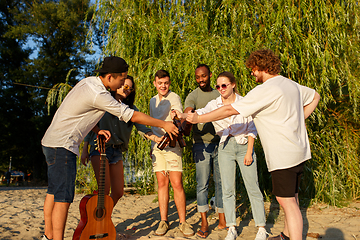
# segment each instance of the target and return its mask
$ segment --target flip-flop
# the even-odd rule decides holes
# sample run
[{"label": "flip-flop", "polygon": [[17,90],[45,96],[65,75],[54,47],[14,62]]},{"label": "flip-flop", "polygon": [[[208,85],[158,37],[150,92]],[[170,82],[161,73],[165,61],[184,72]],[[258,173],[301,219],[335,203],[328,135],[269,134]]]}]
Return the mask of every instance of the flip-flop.
[{"label": "flip-flop", "polygon": [[198,236],[202,238],[205,238],[209,235],[209,231],[205,231],[205,232],[200,229],[196,234]]}]

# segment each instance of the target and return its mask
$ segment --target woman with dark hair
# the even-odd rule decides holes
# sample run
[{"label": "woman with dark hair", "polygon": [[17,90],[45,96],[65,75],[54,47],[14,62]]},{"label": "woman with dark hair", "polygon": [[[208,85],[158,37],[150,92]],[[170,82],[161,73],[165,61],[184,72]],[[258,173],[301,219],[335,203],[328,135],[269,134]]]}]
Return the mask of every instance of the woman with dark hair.
[{"label": "woman with dark hair", "polygon": [[[105,194],[109,194],[111,188],[111,196],[114,202],[114,207],[118,200],[123,196],[124,190],[123,152],[127,152],[128,144],[134,124],[140,135],[158,143],[161,141],[161,138],[152,133],[151,129],[141,124],[130,122],[126,123],[120,120],[116,117],[107,112],[98,123],[99,128],[109,130],[111,133],[111,139],[105,144],[107,160],[105,178]],[[91,131],[84,139],[84,145],[81,157],[81,162],[86,166],[90,158],[94,170],[97,181],[99,182],[100,166],[100,154],[95,148],[95,144],[96,134]],[[135,84],[133,77],[128,75],[125,80],[124,85],[115,92],[112,92],[113,97],[117,100],[128,105],[128,106],[136,111],[139,111],[134,104],[136,91]],[[88,150],[88,146],[90,143],[90,156]]]},{"label": "woman with dark hair", "polygon": [[[136,92],[136,88],[134,80],[135,79],[131,76],[129,74],[125,80],[124,84],[116,93],[118,93],[119,96],[118,97],[121,101],[122,102],[126,104],[131,108],[134,109],[134,104]],[[112,95],[116,98],[115,93],[116,92],[111,92],[115,95]]]}]

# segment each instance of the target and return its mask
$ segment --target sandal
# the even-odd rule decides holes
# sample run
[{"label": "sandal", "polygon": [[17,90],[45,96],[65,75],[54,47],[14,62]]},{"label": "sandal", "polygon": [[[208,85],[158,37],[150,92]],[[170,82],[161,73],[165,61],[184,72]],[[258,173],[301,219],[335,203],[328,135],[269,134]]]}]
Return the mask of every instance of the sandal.
[{"label": "sandal", "polygon": [[201,229],[196,233],[197,235],[198,236],[202,238],[206,238],[209,234],[209,231],[202,231]]}]

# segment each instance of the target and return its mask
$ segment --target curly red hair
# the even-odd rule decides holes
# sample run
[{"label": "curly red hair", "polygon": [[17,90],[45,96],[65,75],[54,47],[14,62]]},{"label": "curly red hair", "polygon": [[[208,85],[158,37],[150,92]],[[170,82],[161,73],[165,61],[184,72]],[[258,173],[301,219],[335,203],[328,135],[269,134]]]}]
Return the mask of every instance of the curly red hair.
[{"label": "curly red hair", "polygon": [[280,73],[281,69],[281,64],[280,60],[278,56],[274,54],[274,52],[269,49],[261,49],[251,53],[249,57],[246,61],[246,67],[247,67],[251,69],[255,69],[259,71],[265,71],[270,74],[273,75]]}]

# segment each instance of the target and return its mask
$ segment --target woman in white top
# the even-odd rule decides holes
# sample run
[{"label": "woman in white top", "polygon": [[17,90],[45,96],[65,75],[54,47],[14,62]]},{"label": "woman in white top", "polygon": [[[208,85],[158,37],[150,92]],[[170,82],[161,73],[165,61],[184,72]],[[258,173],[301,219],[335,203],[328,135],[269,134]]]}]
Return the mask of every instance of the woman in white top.
[{"label": "woman in white top", "polygon": [[[251,116],[246,118],[239,114],[224,119],[213,122],[216,132],[221,137],[218,150],[219,165],[222,182],[223,200],[224,211],[227,225],[229,228],[226,240],[235,240],[237,236],[236,227],[236,208],[235,187],[236,163],[239,165],[240,171],[250,200],[254,221],[259,230],[255,240],[266,239],[265,220],[265,214],[263,196],[259,188],[257,171],[256,156],[253,150],[254,142],[257,132]],[[209,102],[204,108],[195,111],[200,115],[210,112],[225,105],[229,105],[242,98],[237,92],[236,81],[232,73],[228,72],[224,72],[218,75],[216,88],[221,95],[217,98]]]}]

